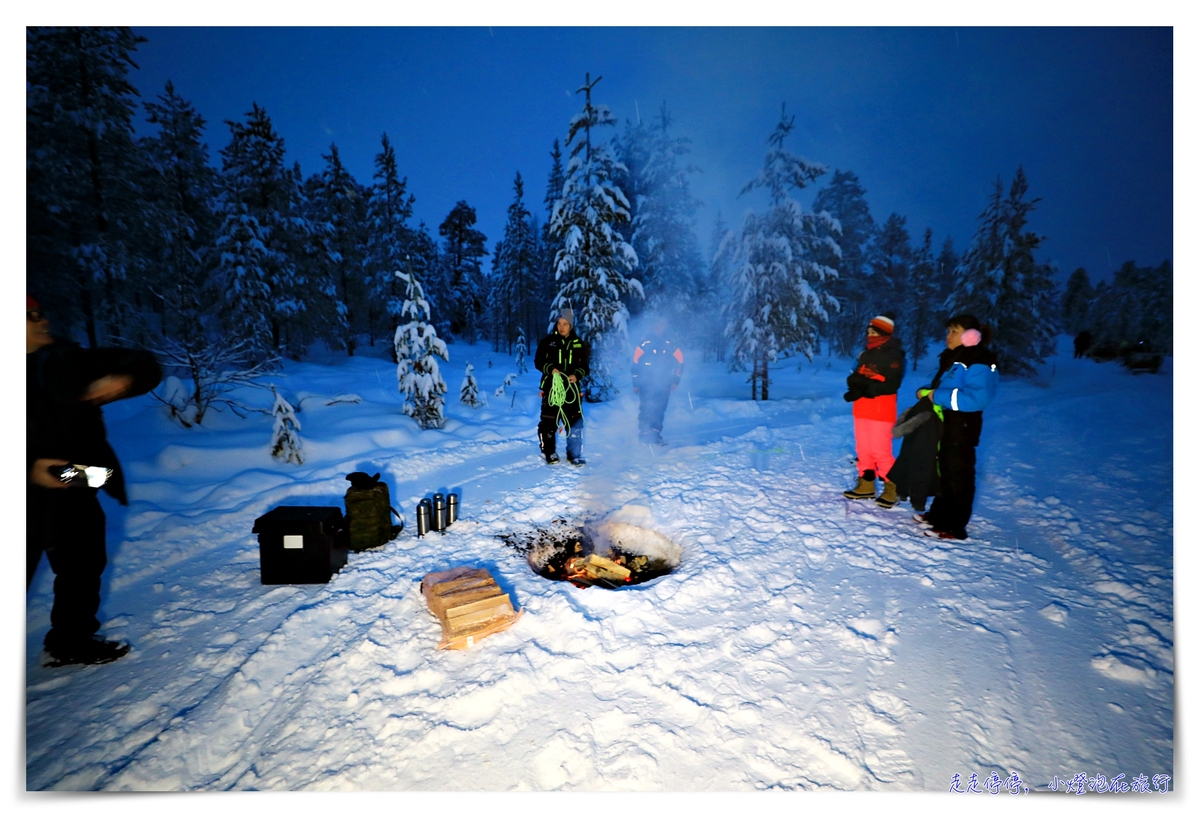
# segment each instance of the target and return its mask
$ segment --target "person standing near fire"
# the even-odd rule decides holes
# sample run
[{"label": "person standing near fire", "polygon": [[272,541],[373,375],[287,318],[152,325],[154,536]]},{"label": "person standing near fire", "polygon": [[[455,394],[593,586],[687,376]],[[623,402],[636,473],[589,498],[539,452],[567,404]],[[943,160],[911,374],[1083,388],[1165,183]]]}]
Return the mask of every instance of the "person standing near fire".
[{"label": "person standing near fire", "polygon": [[27,295],[27,591],[44,551],[55,575],[50,629],[43,641],[53,665],[100,664],[116,660],[130,651],[129,644],[98,637],[101,577],[106,564],[105,515],[97,496],[101,489],[125,506],[127,502],[121,465],[107,440],[101,405],[142,394],[156,387],[163,376],[159,365],[150,352],[115,348],[85,349],[52,336],[48,319],[37,301]]},{"label": "person standing near fire", "polygon": [[[889,315],[878,315],[870,320],[866,333],[866,349],[859,354],[855,371],[847,379],[848,390],[844,395],[845,400],[853,403],[854,426],[858,480],[856,486],[842,493],[849,499],[874,499],[883,508],[893,508],[898,501],[896,485],[887,478],[895,460],[892,447],[892,430],[896,420],[897,393],[903,377],[905,354],[899,341],[894,335],[894,321]],[[876,498],[876,479],[884,481],[884,491]]]},{"label": "person standing near fire", "polygon": [[682,376],[684,364],[684,356],[680,347],[669,339],[667,333],[668,322],[665,318],[659,317],[652,322],[650,332],[634,351],[632,365],[632,380],[634,392],[639,395],[639,411],[638,418],[639,440],[646,444],[665,445],[662,435],[665,414],[671,393],[677,388]]},{"label": "person standing near fire", "polygon": [[553,330],[539,342],[534,359],[535,366],[540,373],[539,392],[542,401],[538,430],[540,447],[547,464],[560,462],[556,450],[556,434],[561,423],[566,439],[566,454],[569,463],[582,466],[586,462],[582,455],[583,426],[581,383],[589,371],[589,347],[575,332],[573,309],[566,307],[560,311]]}]

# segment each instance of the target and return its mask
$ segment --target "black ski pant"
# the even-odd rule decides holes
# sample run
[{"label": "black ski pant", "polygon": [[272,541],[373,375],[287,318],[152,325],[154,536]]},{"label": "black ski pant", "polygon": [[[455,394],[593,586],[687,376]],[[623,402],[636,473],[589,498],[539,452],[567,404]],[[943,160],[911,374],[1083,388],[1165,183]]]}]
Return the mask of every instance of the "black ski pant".
[{"label": "black ski pant", "polygon": [[105,515],[97,497],[97,490],[88,488],[47,489],[27,485],[27,590],[35,575],[43,550],[55,575],[50,630],[43,641],[48,648],[75,643],[89,639],[100,628],[97,614],[100,604],[101,576],[106,566]]},{"label": "black ski pant", "polygon": [[979,442],[982,424],[982,412],[956,412],[948,409],[945,413],[938,459],[940,478],[940,489],[925,518],[934,528],[966,539],[966,526],[972,514],[976,476],[976,448]]},{"label": "black ski pant", "polygon": [[569,434],[570,428],[581,427],[582,417],[581,409],[577,401],[565,404],[560,408],[549,404],[547,399],[543,397],[538,427],[539,443],[542,453],[547,456],[556,453],[556,432],[559,424],[565,420],[565,433]]},{"label": "black ski pant", "polygon": [[644,387],[639,387],[639,406],[638,423],[639,435],[643,438],[660,438],[663,427],[665,414],[671,393],[670,387]]}]

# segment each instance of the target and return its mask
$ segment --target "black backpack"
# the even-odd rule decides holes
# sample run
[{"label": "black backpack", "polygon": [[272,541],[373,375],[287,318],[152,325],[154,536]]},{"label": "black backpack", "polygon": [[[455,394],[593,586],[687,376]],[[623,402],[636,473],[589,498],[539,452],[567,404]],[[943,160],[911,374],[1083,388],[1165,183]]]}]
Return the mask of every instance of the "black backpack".
[{"label": "black backpack", "polygon": [[[403,528],[403,518],[390,507],[390,498],[387,484],[379,480],[380,474],[368,475],[363,472],[354,472],[345,477],[351,484],[344,497],[350,549],[357,552],[381,546],[394,538]],[[391,515],[394,511],[401,524],[395,526],[391,525]]]}]

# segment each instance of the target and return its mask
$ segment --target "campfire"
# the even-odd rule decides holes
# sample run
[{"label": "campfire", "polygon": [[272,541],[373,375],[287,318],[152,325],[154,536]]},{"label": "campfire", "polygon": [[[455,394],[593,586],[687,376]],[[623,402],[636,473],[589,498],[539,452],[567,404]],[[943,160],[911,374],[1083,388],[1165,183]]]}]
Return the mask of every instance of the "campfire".
[{"label": "campfire", "polygon": [[649,529],[623,523],[596,524],[573,524],[559,518],[543,529],[500,535],[500,539],[525,557],[532,570],[547,579],[570,582],[577,587],[602,587],[610,590],[643,583],[671,572],[680,562],[682,549],[661,534]]}]

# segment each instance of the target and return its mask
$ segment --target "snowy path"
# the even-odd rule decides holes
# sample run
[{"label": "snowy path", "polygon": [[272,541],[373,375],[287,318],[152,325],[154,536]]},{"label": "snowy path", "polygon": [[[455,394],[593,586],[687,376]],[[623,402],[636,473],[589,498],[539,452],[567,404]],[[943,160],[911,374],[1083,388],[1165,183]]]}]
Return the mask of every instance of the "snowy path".
[{"label": "snowy path", "polygon": [[[1078,774],[1173,775],[1172,544],[1170,377],[1133,377],[1060,357],[1053,383],[1007,381],[985,424],[979,499],[969,543],[940,543],[920,536],[908,514],[841,498],[852,472],[850,421],[837,370],[779,371],[771,403],[742,400],[741,376],[699,366],[713,381],[675,396],[667,419],[672,448],[657,453],[636,444],[632,399],[590,411],[586,468],[546,467],[536,453],[531,412],[494,413],[485,429],[399,435],[381,423],[359,427],[326,408],[330,432],[312,432],[311,459],[296,478],[247,462],[231,472],[170,484],[204,453],[181,445],[130,463],[137,501],[117,520],[104,629],[135,644],[130,657],[110,666],[50,670],[37,665],[50,598],[45,566],[28,598],[27,786],[31,789],[431,789],[745,790],[769,788],[946,789],[953,774],[1018,773],[1031,788]],[[328,586],[260,586],[252,520],[279,502],[340,505],[344,474],[363,465],[384,471],[409,528],[385,549],[356,555]],[[610,592],[542,580],[497,535],[567,519],[615,514],[670,536],[686,550],[677,571],[648,584]],[[465,562],[488,567],[525,613],[514,627],[465,652],[435,651],[439,629],[417,588],[423,574]],[[413,537],[411,508],[419,496],[447,488],[463,494],[463,519],[444,536]],[[1117,433],[1096,438],[1117,417]]]}]

